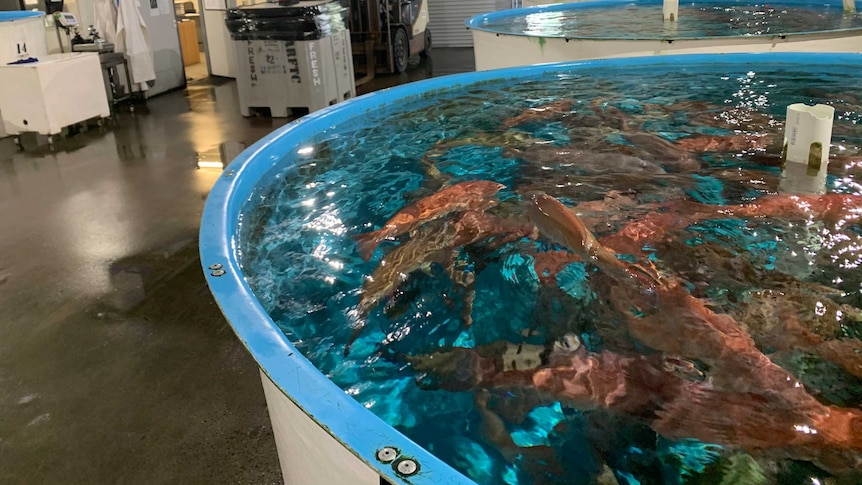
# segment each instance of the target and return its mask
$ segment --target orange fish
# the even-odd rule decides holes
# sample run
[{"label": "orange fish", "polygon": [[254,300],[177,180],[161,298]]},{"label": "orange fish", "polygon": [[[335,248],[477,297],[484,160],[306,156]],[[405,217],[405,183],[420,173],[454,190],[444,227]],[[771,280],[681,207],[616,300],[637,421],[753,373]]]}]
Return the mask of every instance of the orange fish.
[{"label": "orange fish", "polygon": [[506,186],[495,182],[487,181],[471,181],[460,183],[443,189],[402,209],[386,222],[380,230],[351,236],[357,243],[359,253],[364,260],[368,261],[381,241],[405,233],[411,232],[426,222],[440,218],[452,213],[470,210],[483,211],[496,205],[497,201],[493,196]]},{"label": "orange fish", "polygon": [[677,146],[686,150],[698,152],[731,152],[754,149],[764,149],[772,142],[772,138],[768,135],[756,134],[738,134],[740,135],[723,136],[701,135],[695,135],[683,138],[675,142]]},{"label": "orange fish", "polygon": [[580,218],[558,200],[544,193],[533,193],[530,197],[530,203],[528,207],[529,218],[542,234],[553,241],[566,247],[578,254],[586,260],[593,261],[606,267],[623,268],[623,263],[616,258],[615,254],[599,243]]},{"label": "orange fish", "polygon": [[520,114],[516,116],[507,118],[501,122],[503,126],[509,128],[528,122],[552,119],[557,116],[570,114],[574,105],[574,100],[570,99],[560,99],[541,106],[529,108],[525,110]]},{"label": "orange fish", "polygon": [[[534,227],[519,221],[502,219],[495,216],[474,211],[467,211],[454,220],[441,220],[421,226],[413,237],[384,256],[378,266],[363,284],[360,300],[352,315],[355,321],[354,331],[345,349],[345,356],[349,353],[350,346],[361,334],[366,324],[367,315],[385,298],[389,296],[407,279],[408,275],[417,270],[428,267],[432,263],[438,263],[447,267],[455,280],[452,256],[457,248],[499,235],[499,244],[522,237],[533,237]],[[470,315],[473,297],[471,284],[464,284],[468,288],[465,297],[463,318],[466,326],[470,326],[472,319]]]}]

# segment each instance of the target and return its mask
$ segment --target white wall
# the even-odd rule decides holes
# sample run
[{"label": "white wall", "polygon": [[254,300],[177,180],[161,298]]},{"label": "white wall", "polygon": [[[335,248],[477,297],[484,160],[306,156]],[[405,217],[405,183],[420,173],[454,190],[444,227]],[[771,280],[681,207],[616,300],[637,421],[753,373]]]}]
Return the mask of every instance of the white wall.
[{"label": "white wall", "polygon": [[205,4],[204,9],[201,11],[205,21],[204,23],[207,49],[207,57],[209,64],[211,74],[220,76],[236,78],[236,63],[235,54],[231,42],[229,33],[225,25],[225,10],[207,9]]}]

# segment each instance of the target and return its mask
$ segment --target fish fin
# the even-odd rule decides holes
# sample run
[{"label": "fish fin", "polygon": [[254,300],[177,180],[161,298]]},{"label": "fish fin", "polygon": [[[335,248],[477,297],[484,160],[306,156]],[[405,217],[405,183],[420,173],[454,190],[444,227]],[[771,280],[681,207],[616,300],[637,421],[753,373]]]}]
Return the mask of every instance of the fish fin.
[{"label": "fish fin", "polygon": [[382,239],[382,230],[353,235],[349,236],[357,243],[357,251],[364,261],[369,261],[374,252]]},{"label": "fish fin", "polygon": [[461,317],[464,328],[470,328],[473,322],[472,315],[473,304],[476,296],[475,289],[475,274],[471,271],[463,267],[456,267],[455,254],[454,252],[447,258],[449,259],[446,265],[446,270],[450,278],[455,286],[463,288]]},{"label": "fish fin", "polygon": [[346,357],[349,355],[351,348],[352,344],[358,339],[365,327],[365,322],[364,319],[361,323],[361,325],[354,329],[354,331],[351,336],[348,340],[346,344],[343,352],[343,356]]},{"label": "fish fin", "polygon": [[462,299],[462,306],[461,317],[464,327],[468,329],[472,326],[473,320],[472,314],[473,312],[473,308],[476,296],[475,285],[475,280],[474,280],[465,286],[465,290]]},{"label": "fish fin", "polygon": [[348,312],[349,319],[354,321],[354,330],[352,334],[345,345],[343,356],[346,357],[349,355],[352,344],[357,340],[365,328],[367,323],[367,317],[359,309],[355,309]]}]

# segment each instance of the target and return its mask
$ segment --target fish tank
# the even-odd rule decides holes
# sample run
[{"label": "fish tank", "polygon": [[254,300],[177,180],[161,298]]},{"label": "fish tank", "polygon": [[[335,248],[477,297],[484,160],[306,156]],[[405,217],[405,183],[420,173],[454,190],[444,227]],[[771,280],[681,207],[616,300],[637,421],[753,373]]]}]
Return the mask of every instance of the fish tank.
[{"label": "fish tank", "polygon": [[[478,15],[464,21],[473,36],[476,70],[575,60],[633,56],[703,53],[808,52],[859,52],[862,33],[862,16],[856,12],[862,4],[853,0],[828,0],[820,3],[807,0],[785,0],[775,3],[761,3],[744,0],[708,0],[692,2],[673,2],[667,7],[668,16],[661,0],[599,0],[585,2],[557,4],[507,10]],[[674,11],[674,21],[665,20]]]},{"label": "fish tank", "polygon": [[[380,91],[321,110],[280,128],[245,151],[227,167],[210,193],[201,222],[200,253],[207,281],[225,317],[259,365],[286,483],[427,484],[765,484],[860,483],[862,466],[862,187],[855,179],[862,174],[862,54],[771,53],[645,57],[552,64],[445,76]],[[827,142],[818,146],[819,159],[791,160],[785,147],[803,132],[786,133],[788,106],[799,103],[834,109]]]}]

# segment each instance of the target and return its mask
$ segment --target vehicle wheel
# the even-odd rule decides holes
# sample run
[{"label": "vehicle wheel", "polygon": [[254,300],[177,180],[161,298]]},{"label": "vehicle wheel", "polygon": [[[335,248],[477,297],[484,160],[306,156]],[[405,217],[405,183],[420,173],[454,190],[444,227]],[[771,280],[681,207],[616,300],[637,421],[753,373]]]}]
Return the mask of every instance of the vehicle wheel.
[{"label": "vehicle wheel", "polygon": [[432,39],[430,30],[426,29],[425,34],[424,45],[424,49],[418,54],[423,58],[427,58],[431,54],[432,44]]},{"label": "vehicle wheel", "polygon": [[409,56],[409,42],[406,31],[403,29],[399,28],[394,31],[392,39],[393,60],[395,72],[402,73],[406,70]]}]

